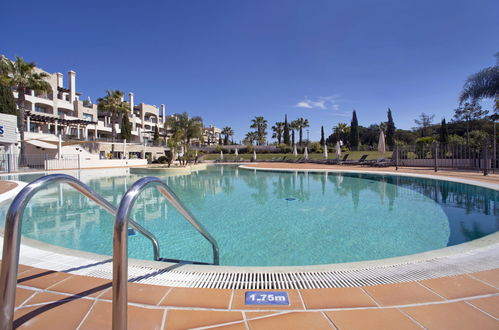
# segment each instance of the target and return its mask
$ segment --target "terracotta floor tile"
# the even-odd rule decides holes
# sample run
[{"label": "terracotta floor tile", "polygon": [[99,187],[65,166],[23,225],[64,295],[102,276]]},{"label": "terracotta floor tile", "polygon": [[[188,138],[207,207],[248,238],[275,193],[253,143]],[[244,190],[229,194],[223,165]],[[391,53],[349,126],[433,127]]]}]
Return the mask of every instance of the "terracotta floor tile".
[{"label": "terracotta floor tile", "polygon": [[292,313],[287,313],[278,315],[271,317],[248,321],[250,329],[254,330],[281,329],[291,330],[294,329],[312,329],[316,330],[323,329],[334,329],[323,314],[319,312],[294,312]]},{"label": "terracotta floor tile", "polygon": [[230,322],[241,321],[243,320],[243,316],[241,312],[221,311],[204,311],[182,310],[173,310],[171,309],[167,312],[165,329],[169,330],[178,329],[189,329],[198,327],[211,326]]},{"label": "terracotta floor tile", "polygon": [[417,283],[413,282],[408,282],[406,283],[401,283],[381,285],[363,287],[364,290],[377,302],[382,306],[406,305],[407,304],[421,303],[435,301],[442,301],[443,299]]},{"label": "terracotta floor tile", "polygon": [[494,317],[499,318],[499,296],[494,296],[496,297],[492,297],[477,299],[475,299],[467,301],[469,303],[494,316]]},{"label": "terracotta floor tile", "polygon": [[56,294],[47,292],[40,292],[26,302],[26,305],[40,304],[43,303],[51,303],[58,302],[64,300],[74,300],[78,298],[70,296],[60,294]]},{"label": "terracotta floor tile", "polygon": [[366,329],[373,330],[379,329],[382,330],[390,330],[421,329],[419,326],[397,309],[367,309],[363,310],[358,310],[336,311],[325,312],[335,325],[337,328],[342,329],[355,330],[357,329],[362,330]]},{"label": "terracotta floor tile", "polygon": [[105,290],[111,286],[111,282],[110,280],[86,276],[73,275],[72,277],[64,281],[50,287],[50,290],[53,291],[66,293],[73,294],[77,294],[91,297],[95,297],[101,294]]},{"label": "terracotta floor tile", "polygon": [[404,308],[403,310],[425,327],[429,329],[478,329],[482,330],[499,328],[499,322],[463,302],[455,302],[457,303],[438,304],[414,307]]},{"label": "terracotta floor tile", "polygon": [[227,330],[245,330],[247,329],[245,323],[243,322],[239,323],[234,324],[219,327],[215,327],[209,329]]},{"label": "terracotta floor tile", "polygon": [[72,276],[72,274],[42,269],[34,268],[24,272],[18,276],[18,284],[43,289],[47,288]]},{"label": "terracotta floor tile", "polygon": [[283,312],[256,312],[251,311],[247,312],[244,312],[246,316],[246,319],[250,319],[259,317],[266,316],[275,315]]},{"label": "terracotta floor tile", "polygon": [[[149,309],[132,306],[128,306],[128,329],[149,329],[147,330],[161,329],[164,310],[160,309]],[[83,323],[80,329],[83,330],[88,330],[111,329],[112,323],[112,304],[109,302],[98,301],[95,305],[90,313]]]},{"label": "terracotta floor tile", "polygon": [[35,329],[54,329],[62,326],[66,329],[75,329],[77,327],[92,305],[92,301],[88,300],[79,299],[73,301],[56,304],[49,304],[40,306],[18,309],[14,315],[14,328],[19,327],[18,329],[28,328]]},{"label": "terracotta floor tile", "polygon": [[492,270],[478,272],[470,274],[470,275],[490,284],[496,287],[497,288],[499,288],[499,269],[494,269]]},{"label": "terracotta floor tile", "polygon": [[378,306],[359,288],[332,288],[328,289],[307,289],[299,290],[307,309],[341,308],[358,307],[373,307]]},{"label": "terracotta floor tile", "polygon": [[22,265],[24,264],[19,264],[18,267],[18,274],[20,274],[26,271],[33,269],[33,267],[32,266]]},{"label": "terracotta floor tile", "polygon": [[15,300],[15,307],[17,307],[27,300],[32,295],[37,291],[25,289],[17,287],[16,289]]},{"label": "terracotta floor tile", "polygon": [[236,309],[257,310],[261,309],[272,310],[303,310],[304,308],[297,290],[271,290],[274,291],[283,291],[288,292],[288,296],[290,305],[245,305],[245,293],[248,291],[259,291],[264,292],[270,290],[234,290],[234,295],[232,303],[232,309]]},{"label": "terracotta floor tile", "polygon": [[219,308],[227,309],[229,305],[232,290],[218,289],[187,288],[173,288],[161,303],[162,306],[192,307]]},{"label": "terracotta floor tile", "polygon": [[[134,283],[128,283],[128,301],[130,302],[149,305],[157,305],[164,296],[169,289],[170,291],[170,287],[161,286],[144,284]],[[102,299],[107,299],[112,300],[112,288],[108,290],[102,295],[98,298]]]},{"label": "terracotta floor tile", "polygon": [[422,284],[439,294],[449,299],[461,298],[494,293],[498,293],[498,290],[479,281],[473,279],[465,275],[459,275],[461,276],[445,277],[421,281]]}]

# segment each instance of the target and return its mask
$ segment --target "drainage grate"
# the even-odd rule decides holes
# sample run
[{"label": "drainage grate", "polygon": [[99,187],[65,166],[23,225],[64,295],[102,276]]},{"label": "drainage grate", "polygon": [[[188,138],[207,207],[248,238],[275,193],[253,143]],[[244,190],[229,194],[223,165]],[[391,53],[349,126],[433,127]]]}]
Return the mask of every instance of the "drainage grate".
[{"label": "drainage grate", "polygon": [[[129,280],[134,282],[179,287],[234,289],[298,289],[354,287],[424,280],[445,276],[451,276],[499,268],[499,244],[495,243],[490,245],[454,255],[445,256],[417,262],[410,262],[387,266],[369,267],[358,269],[338,269],[346,265],[335,265],[321,266],[325,271],[300,271],[298,266],[296,271],[281,272],[255,268],[246,270],[242,267],[240,271],[203,271],[203,266],[197,266],[195,271],[190,271],[190,265],[184,271],[181,266],[167,265],[163,268],[156,268],[140,266],[129,264]],[[97,261],[71,255],[66,255],[23,245],[21,257],[21,263],[27,265],[75,274],[112,279],[112,259]]]}]

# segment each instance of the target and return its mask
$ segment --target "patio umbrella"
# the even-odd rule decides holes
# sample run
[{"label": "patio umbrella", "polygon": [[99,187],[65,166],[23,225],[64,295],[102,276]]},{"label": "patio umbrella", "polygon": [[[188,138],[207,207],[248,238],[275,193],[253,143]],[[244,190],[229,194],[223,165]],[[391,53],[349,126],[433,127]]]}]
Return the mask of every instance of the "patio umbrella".
[{"label": "patio umbrella", "polygon": [[238,154],[238,150],[239,149],[235,148],[235,155],[237,158]]},{"label": "patio umbrella", "polygon": [[382,154],[383,157],[385,153],[385,136],[383,131],[381,130],[380,132],[378,146],[378,152]]},{"label": "patio umbrella", "polygon": [[257,159],[256,152],[254,149],[253,154],[253,161],[256,161]]},{"label": "patio umbrella", "polygon": [[328,153],[327,146],[328,145],[324,144],[323,149],[323,153],[324,159],[328,159]]},{"label": "patio umbrella", "polygon": [[196,148],[195,153],[195,157],[198,157],[198,151]]},{"label": "patio umbrella", "polygon": [[223,152],[221,149],[220,154],[220,160],[223,160],[224,158]]},{"label": "patio umbrella", "polygon": [[305,147],[304,152],[304,158],[307,159],[308,159],[308,147]]},{"label": "patio umbrella", "polygon": [[336,145],[336,155],[337,159],[339,159],[341,155],[341,148],[340,141],[338,141]]},{"label": "patio umbrella", "polygon": [[294,144],[293,151],[293,156],[297,157],[296,156],[298,155],[297,150],[296,144]]}]

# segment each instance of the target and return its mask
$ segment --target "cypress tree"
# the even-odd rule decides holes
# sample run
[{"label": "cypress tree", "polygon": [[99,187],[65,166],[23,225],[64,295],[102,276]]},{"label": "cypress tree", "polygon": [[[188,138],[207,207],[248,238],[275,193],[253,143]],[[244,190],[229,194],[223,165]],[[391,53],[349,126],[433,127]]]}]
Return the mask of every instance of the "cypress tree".
[{"label": "cypress tree", "polygon": [[444,143],[442,144],[447,144],[449,140],[448,131],[446,121],[444,117],[441,122],[440,135],[439,142]]},{"label": "cypress tree", "polygon": [[128,116],[124,115],[122,121],[120,136],[120,137],[128,142],[132,141],[131,140],[131,134],[132,126],[129,120]]},{"label": "cypress tree", "polygon": [[13,95],[11,88],[0,81],[0,113],[15,115],[17,115],[16,108],[16,102]]},{"label": "cypress tree", "polygon": [[359,137],[358,126],[358,122],[355,109],[353,111],[351,124],[350,131],[350,143],[352,150],[357,150],[359,145]]},{"label": "cypress tree", "polygon": [[320,143],[322,147],[325,143],[324,130],[323,126],[321,126],[321,127],[321,138]]},{"label": "cypress tree", "polygon": [[154,137],[153,138],[155,143],[158,143],[159,142],[159,138],[160,138],[158,126],[155,126],[154,135]]},{"label": "cypress tree", "polygon": [[287,115],[285,115],[284,129],[283,136],[283,143],[289,146],[290,144],[289,126],[287,119]]},{"label": "cypress tree", "polygon": [[386,130],[386,142],[389,148],[393,150],[395,143],[394,137],[396,128],[392,117],[392,113],[390,108],[388,108],[387,116],[388,118]]}]

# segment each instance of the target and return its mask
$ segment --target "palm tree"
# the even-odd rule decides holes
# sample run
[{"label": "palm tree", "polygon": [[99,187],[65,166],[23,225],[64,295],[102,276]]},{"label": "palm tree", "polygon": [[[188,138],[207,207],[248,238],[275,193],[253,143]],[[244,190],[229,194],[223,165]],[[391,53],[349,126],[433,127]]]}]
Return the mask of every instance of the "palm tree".
[{"label": "palm tree", "polygon": [[281,140],[284,132],[284,126],[285,126],[284,122],[276,122],[274,127],[273,125],[272,128],[273,132],[272,138],[276,138],[278,142],[278,144],[281,144]]},{"label": "palm tree", "polygon": [[495,101],[495,109],[496,113],[499,112],[499,53],[497,53],[497,64],[493,66],[484,69],[468,77],[463,87],[463,89],[459,97],[460,103],[470,100],[473,102],[483,98],[493,98]]},{"label": "palm tree", "polygon": [[113,143],[116,139],[116,125],[123,116],[127,114],[129,110],[129,106],[127,102],[123,101],[124,92],[117,90],[106,90],[106,96],[98,99],[98,111],[108,113],[111,118],[112,140]]},{"label": "palm tree", "polygon": [[299,127],[298,120],[293,120],[295,121],[290,122],[289,126],[292,134],[292,145],[296,144],[295,143],[295,130],[298,131],[299,129]]},{"label": "palm tree", "polygon": [[256,132],[248,132],[245,137],[243,141],[245,144],[249,144],[251,145],[256,141],[258,141],[258,133]]},{"label": "palm tree", "polygon": [[346,135],[348,129],[348,125],[345,123],[338,123],[333,129],[334,133],[336,136],[338,141],[343,139],[342,138]]},{"label": "palm tree", "polygon": [[257,144],[262,146],[265,142],[265,138],[267,133],[266,130],[268,121],[262,116],[258,116],[254,118],[256,119],[252,119],[252,125],[249,127],[256,129],[257,139]]},{"label": "palm tree", "polygon": [[204,125],[201,117],[197,116],[190,118],[188,114],[185,112],[181,114],[177,113],[172,116],[168,117],[165,123],[165,129],[169,130],[173,133],[173,137],[177,140],[182,142],[186,147],[190,144],[191,139],[198,138],[196,139],[203,140],[203,131]]},{"label": "palm tree", "polygon": [[4,84],[14,89],[18,93],[17,104],[17,124],[20,135],[21,145],[20,155],[22,160],[25,154],[25,143],[24,139],[25,125],[25,114],[26,110],[25,101],[25,94],[28,89],[34,90],[38,92],[47,91],[51,91],[51,85],[44,79],[50,76],[44,72],[37,73],[35,70],[36,64],[33,62],[25,62],[23,58],[16,56],[14,62],[2,57],[0,61],[0,78]]},{"label": "palm tree", "polygon": [[224,145],[228,145],[229,143],[229,137],[234,135],[234,130],[230,127],[224,127],[222,130],[221,134],[225,135],[224,136]]},{"label": "palm tree", "polygon": [[299,132],[299,143],[300,147],[302,145],[302,141],[303,129],[309,127],[309,122],[308,120],[301,117],[294,121],[296,128]]}]

